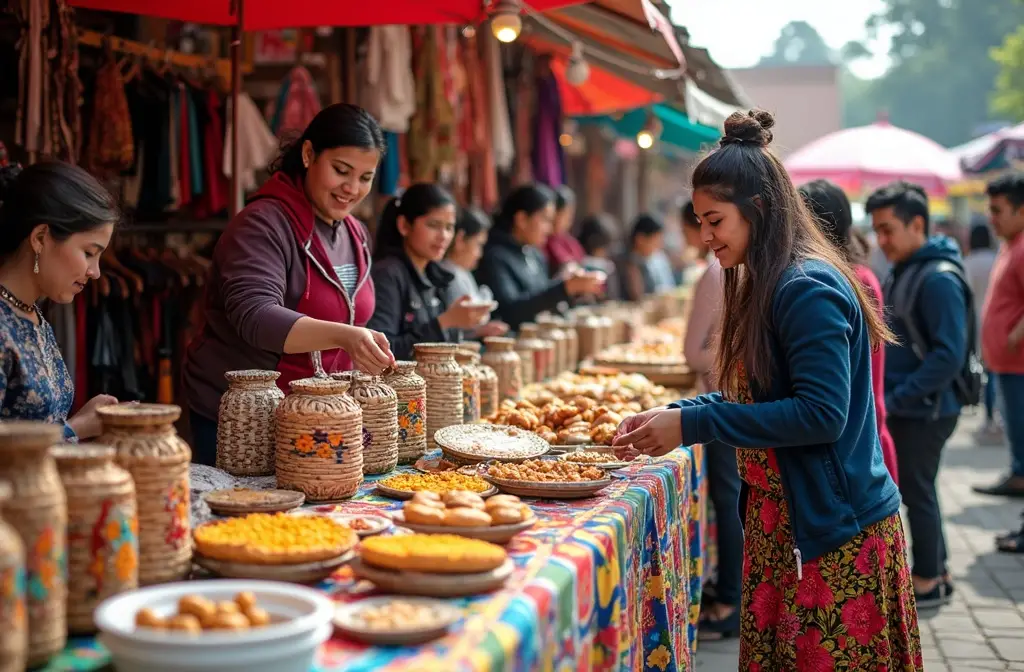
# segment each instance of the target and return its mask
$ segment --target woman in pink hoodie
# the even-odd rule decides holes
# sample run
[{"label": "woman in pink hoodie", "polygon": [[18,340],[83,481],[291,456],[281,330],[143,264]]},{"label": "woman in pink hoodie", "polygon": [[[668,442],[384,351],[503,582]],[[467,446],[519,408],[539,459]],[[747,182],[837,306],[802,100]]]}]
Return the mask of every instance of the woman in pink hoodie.
[{"label": "woman in pink hoodie", "polygon": [[[799,191],[806,205],[814,216],[820,228],[835,245],[842,250],[862,284],[868,289],[880,313],[884,310],[880,283],[874,273],[866,264],[869,251],[868,244],[860,234],[853,230],[850,202],[841,188],[827,180],[815,180],[800,187]],[[884,399],[884,364],[885,348],[879,347],[874,349],[871,361],[872,367],[872,382],[878,431],[884,462],[893,480],[898,484],[896,455],[894,443],[886,425],[886,411]]]}]

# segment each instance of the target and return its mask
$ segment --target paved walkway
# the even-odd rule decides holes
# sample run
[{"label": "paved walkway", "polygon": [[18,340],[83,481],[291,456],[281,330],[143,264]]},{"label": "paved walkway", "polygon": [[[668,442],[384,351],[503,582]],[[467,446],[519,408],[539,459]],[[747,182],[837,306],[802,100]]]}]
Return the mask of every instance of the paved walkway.
[{"label": "paved walkway", "polygon": [[[953,603],[939,610],[923,611],[919,614],[926,672],[961,672],[1017,670],[1024,671],[1024,557],[998,553],[994,547],[994,534],[1019,527],[1024,501],[976,495],[970,485],[995,480],[1008,464],[1007,448],[975,446],[970,433],[979,425],[976,417],[965,417],[946,450],[940,475],[940,495],[944,511],[952,574],[957,588]],[[734,672],[737,668],[738,644],[733,642],[704,642],[699,645],[696,668],[704,672]]]}]

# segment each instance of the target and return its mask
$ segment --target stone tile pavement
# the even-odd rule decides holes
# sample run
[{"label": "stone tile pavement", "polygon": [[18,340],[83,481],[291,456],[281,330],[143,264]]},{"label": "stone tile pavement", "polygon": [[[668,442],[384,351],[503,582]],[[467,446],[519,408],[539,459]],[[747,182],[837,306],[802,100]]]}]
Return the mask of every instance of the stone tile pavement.
[{"label": "stone tile pavement", "polygon": [[[940,495],[945,517],[951,571],[956,587],[953,603],[939,610],[923,611],[919,614],[926,672],[1024,671],[1024,557],[998,553],[994,547],[994,534],[1019,527],[1024,501],[977,495],[970,489],[974,483],[994,481],[1008,465],[1007,447],[975,446],[971,433],[979,424],[979,418],[965,416],[946,450],[940,474]],[[737,670],[738,644],[734,641],[699,643],[696,669],[702,672],[732,672]]]}]

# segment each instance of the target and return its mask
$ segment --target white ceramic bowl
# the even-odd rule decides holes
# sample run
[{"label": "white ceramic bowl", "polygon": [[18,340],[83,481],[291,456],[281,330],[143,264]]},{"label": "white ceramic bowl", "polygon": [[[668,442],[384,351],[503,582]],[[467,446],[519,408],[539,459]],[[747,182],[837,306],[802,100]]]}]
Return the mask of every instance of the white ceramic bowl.
[{"label": "white ceramic bowl", "polygon": [[[111,652],[115,669],[119,672],[307,672],[312,667],[317,648],[331,636],[335,605],[329,598],[310,588],[283,582],[243,580],[210,580],[167,584],[150,587],[108,598],[96,610],[94,617],[100,632],[100,640]],[[196,594],[215,601],[231,600],[242,591],[253,592],[259,605],[268,611],[274,624],[244,632],[207,632],[197,635],[174,631],[153,630],[135,627],[135,615],[141,608],[150,608],[158,617],[167,617],[177,613],[177,604],[180,597]]]}]

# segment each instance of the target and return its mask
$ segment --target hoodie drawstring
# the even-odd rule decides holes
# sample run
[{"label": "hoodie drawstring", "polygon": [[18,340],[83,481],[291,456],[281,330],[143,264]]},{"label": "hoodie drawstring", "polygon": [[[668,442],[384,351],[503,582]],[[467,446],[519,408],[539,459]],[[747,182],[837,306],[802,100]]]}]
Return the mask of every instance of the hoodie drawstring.
[{"label": "hoodie drawstring", "polygon": [[310,298],[311,285],[310,281],[311,273],[311,267],[309,257],[307,253],[305,263],[306,261],[306,284],[305,288],[304,299],[307,300]]}]

